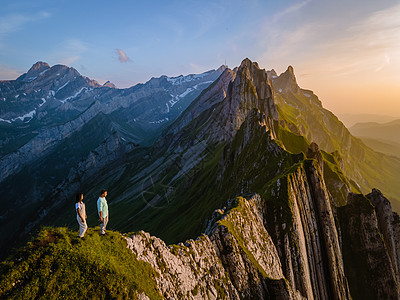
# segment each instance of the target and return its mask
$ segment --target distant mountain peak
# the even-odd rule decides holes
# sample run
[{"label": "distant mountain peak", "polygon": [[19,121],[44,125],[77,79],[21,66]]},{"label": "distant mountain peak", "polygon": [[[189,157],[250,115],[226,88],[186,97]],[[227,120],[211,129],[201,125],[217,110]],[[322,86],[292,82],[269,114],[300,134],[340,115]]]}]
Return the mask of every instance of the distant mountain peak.
[{"label": "distant mountain peak", "polygon": [[42,71],[42,70],[50,68],[49,64],[45,62],[41,61],[39,61],[34,64],[33,65],[28,72],[31,71]]},{"label": "distant mountain peak", "polygon": [[294,68],[290,65],[289,65],[286,71],[285,72],[285,73],[288,72],[293,76],[294,76]]},{"label": "distant mountain peak", "polygon": [[297,86],[297,83],[296,78],[294,72],[294,68],[290,65],[289,65],[286,71],[279,76],[280,78],[282,75],[282,78],[289,82],[290,80],[293,84],[294,82]]},{"label": "distant mountain peak", "polygon": [[18,78],[16,79],[19,81],[29,82],[35,79],[39,76],[45,72],[50,69],[50,67],[46,62],[38,61],[28,70],[28,72],[22,75]]},{"label": "distant mountain peak", "polygon": [[222,73],[224,70],[228,68],[227,65],[222,65],[217,69],[217,73],[218,72]]},{"label": "distant mountain peak", "polygon": [[253,66],[254,66],[259,69],[260,68],[257,62],[252,62],[249,58],[245,58],[242,62],[240,66],[241,69],[242,67],[247,66],[249,68]]},{"label": "distant mountain peak", "polygon": [[289,65],[286,71],[281,74],[277,77],[271,76],[274,81],[274,86],[276,86],[278,91],[280,92],[284,91],[285,92],[291,92],[295,94],[297,94],[300,92],[300,88],[297,83],[296,77],[294,72],[294,68],[290,65]]},{"label": "distant mountain peak", "polygon": [[274,79],[278,77],[278,76],[275,70],[273,69],[269,71],[267,71],[268,76],[272,79]]},{"label": "distant mountain peak", "polygon": [[105,87],[113,88],[117,88],[114,84],[109,81],[106,82],[102,85]]}]

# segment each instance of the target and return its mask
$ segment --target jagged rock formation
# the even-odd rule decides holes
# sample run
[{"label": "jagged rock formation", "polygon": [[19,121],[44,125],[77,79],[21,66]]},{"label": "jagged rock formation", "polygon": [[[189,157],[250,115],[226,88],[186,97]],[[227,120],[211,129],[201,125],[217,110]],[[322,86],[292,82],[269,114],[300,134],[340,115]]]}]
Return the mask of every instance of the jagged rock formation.
[{"label": "jagged rock formation", "polygon": [[374,190],[366,196],[358,194],[350,194],[348,200],[348,204],[338,210],[338,214],[342,233],[343,251],[344,264],[346,275],[348,279],[351,292],[354,299],[400,299],[400,292],[398,276],[398,263],[397,258],[399,254],[399,218],[397,213],[393,213],[389,202],[378,190]]},{"label": "jagged rock formation", "polygon": [[289,66],[287,70],[279,76],[278,77],[276,73],[274,70],[270,72],[271,77],[274,81],[274,86],[276,86],[276,91],[280,93],[284,91],[287,92],[285,93],[290,92],[294,94],[299,94],[300,92],[300,88],[297,83],[293,67]]},{"label": "jagged rock formation", "polygon": [[215,212],[215,218],[210,222],[214,228],[208,235],[204,235],[195,240],[190,240],[182,244],[167,246],[163,241],[144,232],[140,232],[127,239],[128,247],[136,254],[138,259],[149,263],[160,276],[155,278],[162,295],[167,299],[248,299],[252,298],[265,299],[272,297],[278,299],[303,299],[299,293],[294,291],[290,284],[284,279],[278,254],[271,238],[266,231],[256,206],[256,201],[261,201],[257,195],[248,201],[243,198],[238,198],[235,206],[231,210]]},{"label": "jagged rock formation", "polygon": [[106,82],[102,85],[110,88],[117,88],[114,84],[109,81]]},{"label": "jagged rock formation", "polygon": [[[396,234],[392,233],[389,240],[379,238],[383,232],[378,223],[388,220],[388,216],[399,216],[389,211],[383,216],[375,217],[374,206],[362,195],[350,194],[348,204],[340,208],[340,225],[343,231],[343,253],[341,249],[327,194],[319,193],[324,190],[323,181],[315,182],[315,163],[309,162],[308,166],[302,167],[287,177],[289,181],[288,197],[297,197],[292,200],[290,222],[281,224],[275,210],[270,212],[269,201],[264,201],[259,195],[255,195],[249,200],[239,197],[227,208],[216,210],[209,222],[207,235],[175,245],[167,246],[162,240],[142,231],[126,238],[129,248],[137,255],[137,259],[149,263],[159,276],[155,277],[156,284],[164,298],[169,299],[365,299],[399,299],[400,295],[395,269],[397,262],[393,263],[391,254],[398,255],[398,241]],[[374,190],[368,197],[376,203],[375,208],[377,212],[388,203],[379,191]],[[388,251],[391,242],[397,249],[393,252]],[[311,192],[321,184],[320,192]],[[390,227],[397,227],[399,223],[390,223]],[[302,192],[293,188],[301,188]],[[350,286],[346,285],[349,278]],[[268,220],[274,215],[274,220]]]}]

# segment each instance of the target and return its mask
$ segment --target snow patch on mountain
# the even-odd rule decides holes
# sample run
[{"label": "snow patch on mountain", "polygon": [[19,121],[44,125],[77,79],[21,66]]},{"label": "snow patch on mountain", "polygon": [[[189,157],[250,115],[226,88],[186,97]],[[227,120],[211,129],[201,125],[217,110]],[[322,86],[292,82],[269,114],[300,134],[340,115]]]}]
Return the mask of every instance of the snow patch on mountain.
[{"label": "snow patch on mountain", "polygon": [[55,92],[53,90],[49,90],[47,98],[54,97],[55,96]]},{"label": "snow patch on mountain", "polygon": [[56,93],[60,91],[62,89],[69,84],[70,81],[68,80],[66,83],[59,88],[57,89]]},{"label": "snow patch on mountain", "polygon": [[0,122],[12,123],[11,122],[10,120],[7,120],[0,118]]},{"label": "snow patch on mountain", "polygon": [[43,106],[46,102],[45,98],[41,98],[42,102],[42,103],[39,104],[39,107]]},{"label": "snow patch on mountain", "polygon": [[30,82],[36,79],[38,77],[36,76],[32,77],[30,77],[25,81]]},{"label": "snow patch on mountain", "polygon": [[[18,120],[20,120],[26,123],[29,123],[33,118],[36,114],[36,109],[29,112],[22,116],[17,117],[12,119],[7,120],[0,118],[0,121],[4,122],[9,123],[9,124]],[[30,119],[26,121],[24,120],[28,118]]]},{"label": "snow patch on mountain", "polygon": [[65,103],[66,101],[71,100],[75,98],[81,94],[84,90],[89,90],[85,87],[82,87],[80,90],[73,95],[68,97],[63,100],[58,100],[62,103]]},{"label": "snow patch on mountain", "polygon": [[153,124],[159,124],[169,120],[169,118],[167,117],[165,118],[164,118],[160,120],[155,121],[151,121],[148,123]]},{"label": "snow patch on mountain", "polygon": [[51,69],[49,68],[39,73],[39,76],[43,75],[45,73],[49,70]]},{"label": "snow patch on mountain", "polygon": [[[199,83],[192,87],[188,87],[184,92],[179,95],[175,96],[171,94],[172,99],[168,101],[167,105],[168,109],[168,113],[169,112],[168,102],[171,108],[178,102],[192,92],[196,90],[197,90],[200,85],[210,84],[214,81],[207,81],[205,82]],[[199,75],[203,75],[205,74],[201,74]],[[189,75],[187,76],[191,76],[193,75]]]},{"label": "snow patch on mountain", "polygon": [[166,79],[174,85],[179,85],[188,82],[200,79],[208,75],[207,73],[203,73],[201,74],[192,74],[185,76],[181,75],[176,77],[167,77]]}]

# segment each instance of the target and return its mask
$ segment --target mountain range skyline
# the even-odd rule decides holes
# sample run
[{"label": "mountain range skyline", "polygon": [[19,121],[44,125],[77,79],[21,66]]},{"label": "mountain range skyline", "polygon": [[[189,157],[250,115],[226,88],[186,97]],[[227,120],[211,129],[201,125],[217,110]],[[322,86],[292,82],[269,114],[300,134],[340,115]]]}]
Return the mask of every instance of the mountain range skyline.
[{"label": "mountain range skyline", "polygon": [[0,79],[16,79],[36,61],[47,61],[50,65],[61,64],[72,66],[80,72],[102,84],[109,80],[122,89],[161,75],[176,76],[182,74],[199,73],[218,67],[226,62],[228,66],[238,66],[244,57],[248,57],[267,69],[274,68],[279,73],[284,72],[289,64],[296,69],[298,81],[303,87],[313,89],[322,99],[326,107],[337,114],[348,113],[370,113],[400,117],[400,92],[398,71],[400,64],[398,38],[399,34],[400,4],[395,0],[338,2],[330,1],[317,2],[312,0],[271,2],[259,1],[223,1],[189,2],[182,5],[181,1],[142,3],[121,2],[119,6],[110,6],[100,2],[85,2],[76,7],[65,1],[55,3],[43,0],[34,2],[20,0],[4,4],[0,13]]}]

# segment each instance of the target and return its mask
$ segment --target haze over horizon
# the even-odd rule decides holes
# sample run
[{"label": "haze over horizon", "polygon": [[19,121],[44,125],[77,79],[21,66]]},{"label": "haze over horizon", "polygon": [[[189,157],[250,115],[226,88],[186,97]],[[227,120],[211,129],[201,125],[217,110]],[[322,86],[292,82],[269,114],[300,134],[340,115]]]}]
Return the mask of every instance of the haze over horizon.
[{"label": "haze over horizon", "polygon": [[0,80],[14,79],[26,71],[37,61],[44,61],[52,65],[59,63],[74,67],[82,74],[103,83],[108,80],[120,87],[128,87],[161,75],[176,76],[182,74],[197,73],[218,67],[226,61],[229,67],[235,67],[246,57],[258,62],[262,68],[284,72],[288,65],[293,65],[300,87],[315,91],[325,107],[338,114],[349,113],[379,114],[400,117],[400,1],[388,0],[378,1],[337,1],[289,0],[267,3],[263,1],[184,1],[137,3],[123,1],[111,6],[107,2],[91,1],[80,2],[39,0],[34,2],[17,0],[3,5],[0,14]]}]

